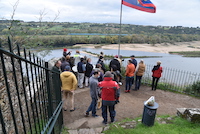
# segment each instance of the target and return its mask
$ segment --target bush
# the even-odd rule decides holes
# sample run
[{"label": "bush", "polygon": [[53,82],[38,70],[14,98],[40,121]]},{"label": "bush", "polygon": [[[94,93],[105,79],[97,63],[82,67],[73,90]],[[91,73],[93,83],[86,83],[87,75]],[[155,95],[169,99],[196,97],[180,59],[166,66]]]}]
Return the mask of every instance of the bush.
[{"label": "bush", "polygon": [[200,95],[200,81],[196,81],[198,82],[194,82],[191,86],[190,84],[185,90],[186,93],[192,94],[196,95],[196,94]]}]

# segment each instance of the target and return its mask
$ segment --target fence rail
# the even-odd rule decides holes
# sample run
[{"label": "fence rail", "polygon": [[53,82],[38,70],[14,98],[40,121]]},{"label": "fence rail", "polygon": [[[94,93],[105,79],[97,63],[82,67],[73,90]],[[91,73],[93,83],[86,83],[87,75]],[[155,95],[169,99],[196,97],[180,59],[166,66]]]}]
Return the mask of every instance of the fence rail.
[{"label": "fence rail", "polygon": [[[200,74],[176,69],[169,68],[167,67],[163,67],[163,71],[162,76],[159,81],[158,86],[158,88],[160,88],[174,91],[187,94],[196,96],[200,96],[200,92],[197,90],[192,88],[192,84],[193,85],[198,82],[200,82]],[[146,70],[142,80],[142,83],[146,84],[151,85],[152,71],[153,65],[146,65]]]},{"label": "fence rail", "polygon": [[21,50],[17,45],[17,49],[13,51],[12,44],[8,38],[9,51],[2,48],[0,43],[0,65],[0,110],[0,133],[8,133],[25,134],[29,133],[33,134],[46,133],[60,133],[61,128],[63,123],[62,119],[62,111],[61,113],[62,105],[60,87],[52,82],[53,81],[53,75],[58,75],[60,74],[51,70],[49,64],[36,56],[30,52],[26,53],[26,49]]}]

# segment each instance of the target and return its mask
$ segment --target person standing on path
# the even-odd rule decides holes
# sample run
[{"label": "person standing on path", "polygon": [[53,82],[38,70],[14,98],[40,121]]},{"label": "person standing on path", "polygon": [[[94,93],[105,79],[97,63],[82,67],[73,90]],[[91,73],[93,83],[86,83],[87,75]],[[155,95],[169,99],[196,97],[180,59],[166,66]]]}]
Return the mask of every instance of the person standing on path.
[{"label": "person standing on path", "polygon": [[121,72],[121,65],[118,59],[118,55],[114,56],[114,58],[110,61],[109,68],[111,71],[112,66],[115,65],[117,70],[120,72]]},{"label": "person standing on path", "polygon": [[92,76],[90,77],[89,82],[90,91],[90,95],[92,99],[91,103],[86,112],[85,116],[87,117],[89,116],[89,112],[92,111],[92,116],[94,117],[98,117],[98,115],[96,115],[96,107],[99,96],[99,91],[98,82],[98,78],[100,74],[100,71],[94,71]]},{"label": "person standing on path", "polygon": [[60,100],[61,96],[61,93],[56,91],[60,91],[61,89],[61,84],[60,73],[61,73],[60,69],[61,65],[61,61],[59,60],[57,60],[52,68],[52,79],[53,83],[51,84],[53,84],[53,88],[55,91],[56,92],[55,97],[56,100]]},{"label": "person standing on path", "polygon": [[62,72],[64,72],[65,66],[70,66],[69,62],[66,60],[66,57],[62,57],[61,60],[61,67],[60,67]]},{"label": "person standing on path", "polygon": [[126,68],[125,77],[126,75],[126,80],[125,93],[131,92],[130,91],[130,90],[134,80],[134,76],[135,68],[134,63],[133,65],[131,60],[128,60],[128,64]]},{"label": "person standing on path", "polygon": [[137,60],[135,59],[135,55],[131,55],[131,63],[135,65],[135,69],[137,66]]},{"label": "person standing on path", "polygon": [[79,88],[84,88],[83,85],[84,79],[86,68],[84,62],[84,58],[81,58],[79,63],[77,64],[78,78],[78,84]]},{"label": "person standing on path", "polygon": [[163,71],[162,67],[159,65],[161,65],[161,61],[157,61],[157,65],[154,66],[152,70],[153,74],[152,75],[153,79],[152,80],[152,90],[154,90],[155,91],[157,87],[157,84],[160,78]]},{"label": "person standing on path", "polygon": [[86,65],[85,78],[85,86],[88,87],[90,75],[93,69],[93,65],[91,63],[91,58],[88,58],[87,61]]},{"label": "person standing on path", "polygon": [[64,72],[61,73],[60,76],[62,84],[62,88],[63,108],[65,112],[67,109],[67,103],[68,103],[67,101],[68,95],[70,100],[71,105],[70,112],[74,111],[75,110],[74,103],[74,91],[76,90],[77,86],[77,81],[76,77],[71,71],[71,70],[70,66],[66,66]]},{"label": "person standing on path", "polygon": [[136,68],[136,75],[135,86],[135,90],[139,90],[141,83],[142,76],[143,76],[145,71],[146,65],[145,65],[143,60],[140,60],[140,61],[137,67]]},{"label": "person standing on path", "polygon": [[103,123],[106,124],[107,124],[108,118],[107,120],[108,116],[107,111],[108,109],[110,114],[111,123],[115,121],[116,112],[115,109],[115,103],[116,105],[119,101],[120,92],[120,88],[118,84],[116,83],[118,82],[113,81],[113,76],[110,71],[107,71],[104,76],[104,79],[101,83],[100,81],[98,86],[99,86],[101,90],[102,106],[102,111]]}]

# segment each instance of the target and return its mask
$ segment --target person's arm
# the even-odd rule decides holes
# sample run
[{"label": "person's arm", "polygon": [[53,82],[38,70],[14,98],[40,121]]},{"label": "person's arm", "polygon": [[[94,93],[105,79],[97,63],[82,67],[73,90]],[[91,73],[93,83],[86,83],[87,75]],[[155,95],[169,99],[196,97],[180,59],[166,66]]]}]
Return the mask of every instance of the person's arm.
[{"label": "person's arm", "polygon": [[75,75],[73,75],[73,81],[72,85],[73,83],[72,89],[73,91],[76,90],[77,86],[77,79]]},{"label": "person's arm", "polygon": [[86,68],[84,64],[83,63],[82,68],[83,72],[87,71],[86,70]]}]

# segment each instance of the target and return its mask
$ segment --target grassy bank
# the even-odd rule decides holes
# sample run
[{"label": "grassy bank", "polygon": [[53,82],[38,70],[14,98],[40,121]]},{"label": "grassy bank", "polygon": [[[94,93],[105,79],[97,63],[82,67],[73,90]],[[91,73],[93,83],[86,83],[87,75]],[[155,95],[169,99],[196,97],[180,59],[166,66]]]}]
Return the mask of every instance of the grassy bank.
[{"label": "grassy bank", "polygon": [[171,54],[176,54],[181,55],[185,57],[200,57],[200,51],[183,51],[179,52],[168,52]]}]

